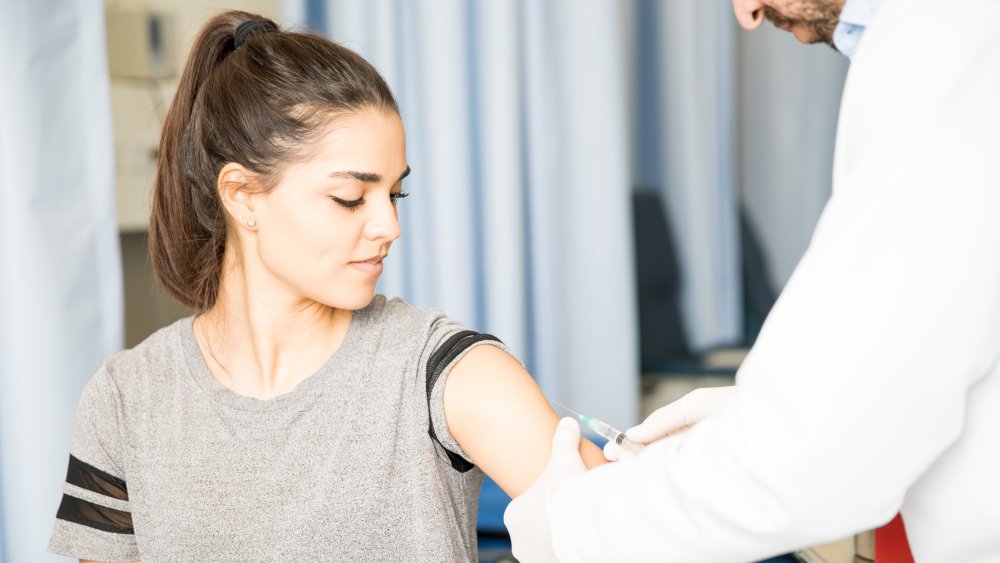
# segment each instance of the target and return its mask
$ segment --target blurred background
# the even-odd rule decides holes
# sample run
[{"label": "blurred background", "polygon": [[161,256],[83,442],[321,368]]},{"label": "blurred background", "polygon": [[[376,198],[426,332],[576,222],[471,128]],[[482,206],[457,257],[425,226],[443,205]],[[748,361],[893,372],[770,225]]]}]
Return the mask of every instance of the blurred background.
[{"label": "blurred background", "polygon": [[[167,299],[153,281],[146,250],[148,209],[159,131],[189,45],[201,23],[226,7],[258,13],[288,26],[324,34],[362,54],[383,73],[397,97],[407,131],[410,197],[399,205],[404,235],[393,247],[379,291],[423,307],[438,307],[472,328],[498,335],[521,357],[550,398],[624,428],[695,386],[731,384],[737,368],[801,255],[829,193],[835,126],[847,60],[824,46],[803,47],[770,26],[749,34],[737,27],[729,0],[116,0],[0,0],[0,197],[0,562],[59,560],[43,554],[61,493],[75,408],[83,385],[107,356],[138,343],[158,328],[191,313]],[[502,492],[487,486],[480,520],[484,560],[490,557],[490,539],[502,540]]]}]

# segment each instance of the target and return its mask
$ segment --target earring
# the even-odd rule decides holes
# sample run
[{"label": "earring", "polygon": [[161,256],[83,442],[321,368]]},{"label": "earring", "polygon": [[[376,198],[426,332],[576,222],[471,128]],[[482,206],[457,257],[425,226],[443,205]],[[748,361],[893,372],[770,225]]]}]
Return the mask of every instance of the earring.
[{"label": "earring", "polygon": [[251,218],[246,223],[248,227],[252,228],[256,227],[256,222],[255,220]]}]

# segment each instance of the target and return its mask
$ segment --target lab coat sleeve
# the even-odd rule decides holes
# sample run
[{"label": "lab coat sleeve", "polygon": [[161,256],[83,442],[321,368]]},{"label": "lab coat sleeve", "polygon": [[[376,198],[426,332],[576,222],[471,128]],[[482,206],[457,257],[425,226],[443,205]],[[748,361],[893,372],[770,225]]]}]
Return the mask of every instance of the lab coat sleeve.
[{"label": "lab coat sleeve", "polygon": [[550,499],[548,516],[559,561],[748,561],[847,536],[885,523],[898,511],[907,490],[961,434],[968,390],[996,366],[1000,345],[1000,99],[1000,44],[994,31],[1000,23],[1000,3],[963,0],[945,10],[929,0],[890,3],[866,33],[849,76],[842,107],[833,193],[807,252],[786,287],[737,376],[738,392],[726,410],[683,435],[653,444],[635,460],[603,466],[565,484]]}]

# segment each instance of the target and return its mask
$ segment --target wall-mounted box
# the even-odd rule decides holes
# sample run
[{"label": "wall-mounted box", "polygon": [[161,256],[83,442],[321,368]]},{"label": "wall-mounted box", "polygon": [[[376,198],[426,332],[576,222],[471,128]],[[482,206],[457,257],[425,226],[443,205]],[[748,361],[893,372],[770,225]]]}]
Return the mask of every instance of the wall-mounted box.
[{"label": "wall-mounted box", "polygon": [[166,79],[177,76],[179,54],[177,16],[169,12],[135,7],[128,8],[108,6],[106,12],[106,28],[109,69],[112,78]]}]

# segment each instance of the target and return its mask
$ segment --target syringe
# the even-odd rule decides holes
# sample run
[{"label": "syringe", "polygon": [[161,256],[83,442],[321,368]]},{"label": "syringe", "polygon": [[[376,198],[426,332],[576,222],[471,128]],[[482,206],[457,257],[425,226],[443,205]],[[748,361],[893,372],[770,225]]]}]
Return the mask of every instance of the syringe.
[{"label": "syringe", "polygon": [[583,424],[599,435],[618,445],[624,450],[633,454],[637,454],[645,448],[645,445],[628,438],[625,433],[618,430],[606,423],[598,419],[578,413],[556,401],[552,400],[552,402],[577,416]]}]

